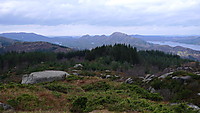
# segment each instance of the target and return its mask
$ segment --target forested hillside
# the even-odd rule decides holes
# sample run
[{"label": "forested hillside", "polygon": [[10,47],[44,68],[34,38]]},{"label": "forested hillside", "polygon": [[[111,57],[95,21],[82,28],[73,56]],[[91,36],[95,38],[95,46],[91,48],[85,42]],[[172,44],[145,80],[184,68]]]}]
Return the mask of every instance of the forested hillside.
[{"label": "forested hillside", "polygon": [[[129,71],[139,68],[139,70],[130,74],[137,75],[143,75],[146,73],[153,73],[158,72],[168,67],[173,66],[178,66],[189,61],[190,60],[182,59],[176,55],[165,54],[165,53],[158,51],[137,51],[137,49],[132,47],[129,44],[128,46],[124,44],[118,44],[111,46],[112,45],[98,47],[89,51],[90,50],[75,51],[67,53],[63,53],[43,52],[25,52],[19,53],[15,52],[11,52],[0,55],[0,65],[1,69],[0,73],[5,72],[11,69],[21,71],[25,69],[23,68],[30,68],[35,67],[34,65],[45,66],[41,69],[50,69],[49,65],[54,64],[55,64],[59,65],[55,68],[61,67],[65,67],[63,65],[69,64],[69,62],[80,62],[84,64],[85,65],[85,69],[90,70],[104,70],[109,69],[117,71],[123,71],[128,74]],[[60,62],[63,61],[65,62]]]}]

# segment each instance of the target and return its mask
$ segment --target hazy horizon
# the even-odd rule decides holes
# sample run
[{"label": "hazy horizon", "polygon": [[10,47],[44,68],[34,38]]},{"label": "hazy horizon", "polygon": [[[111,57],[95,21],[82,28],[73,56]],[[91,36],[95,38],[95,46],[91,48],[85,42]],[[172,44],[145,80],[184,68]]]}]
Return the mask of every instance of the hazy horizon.
[{"label": "hazy horizon", "polygon": [[47,36],[80,36],[88,34],[91,35],[109,35],[115,32],[120,32],[132,35],[136,34],[143,35],[200,35],[200,12],[200,0],[169,0],[167,1],[159,0],[95,0],[45,0],[41,1],[37,0],[0,0],[0,33],[11,32],[31,32]]},{"label": "hazy horizon", "polygon": [[[77,37],[86,36],[84,35],[94,36],[98,35],[99,36],[104,35],[109,36],[113,34],[114,33],[116,32],[112,32],[111,34],[90,34],[76,35],[46,35],[38,33],[32,32],[25,32],[21,31],[23,32],[1,32],[0,34],[4,34],[15,33],[30,33],[31,35],[31,33],[44,36],[49,37],[64,37],[68,36]],[[156,36],[171,37],[185,37],[189,36],[187,37],[196,36],[200,36],[200,35],[162,35],[154,34],[156,35],[142,34],[126,34],[128,35],[132,36],[130,35],[135,36],[133,35],[138,36],[136,35],[141,36]],[[119,33],[123,33],[125,34],[127,33],[121,32]],[[118,32],[120,31],[115,31]]]}]

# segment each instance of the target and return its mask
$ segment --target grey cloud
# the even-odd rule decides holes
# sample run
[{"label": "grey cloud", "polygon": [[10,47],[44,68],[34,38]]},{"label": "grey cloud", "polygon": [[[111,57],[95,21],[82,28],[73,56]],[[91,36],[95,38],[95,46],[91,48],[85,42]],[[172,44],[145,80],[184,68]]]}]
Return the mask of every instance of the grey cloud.
[{"label": "grey cloud", "polygon": [[[195,3],[190,5],[192,7],[187,7],[182,3],[180,7],[179,4],[172,4],[171,9],[169,4],[173,0],[169,0],[169,3],[158,0],[150,0],[153,2],[148,2],[149,4],[145,3],[144,0],[141,0],[141,3],[136,1],[136,4],[121,5],[119,4],[112,4],[112,0],[108,6],[106,0],[97,0],[93,1],[89,0],[71,0],[67,1],[63,0],[46,0],[42,1],[36,0],[32,1],[28,0],[2,0],[1,3],[2,8],[0,8],[0,20],[1,20],[0,24],[4,24],[4,25],[8,24],[12,25],[13,24],[22,24],[20,25],[29,24],[56,25],[61,24],[80,24],[103,25],[119,26],[123,25],[127,26],[154,25],[174,25],[172,24],[181,25],[200,25],[200,22],[194,23],[194,21],[200,19],[199,13],[200,9],[198,6],[200,2],[195,2],[199,0],[191,0]],[[117,0],[120,4],[124,2]],[[128,3],[127,0],[124,1]]]},{"label": "grey cloud", "polygon": [[[65,33],[65,29],[71,29],[75,30],[78,29],[80,33],[100,33],[101,31],[106,33],[120,29],[119,30],[130,33],[129,31],[136,31],[141,34],[143,30],[146,34],[157,33],[160,26],[160,32],[163,32],[168,29],[173,29],[174,32],[181,33],[180,30],[174,30],[177,29],[181,29],[184,31],[188,30],[191,34],[197,33],[198,29],[198,26],[200,26],[200,6],[200,0],[0,0],[0,25],[8,31],[14,31],[14,28],[24,31],[29,27],[34,27],[33,31],[38,31],[35,26],[39,25],[40,30],[47,34],[46,29],[53,33],[53,31],[59,27],[64,29],[63,31],[55,31],[58,33]],[[156,28],[149,31],[144,27],[150,26],[146,28]],[[20,29],[12,26],[14,25],[21,26]],[[86,28],[91,31],[83,30],[79,30],[82,28]],[[63,27],[63,25],[68,25],[68,27]],[[73,34],[73,31],[68,32]],[[23,26],[26,29],[22,29]],[[30,25],[32,26],[25,26]],[[31,29],[28,30],[31,31]]]}]

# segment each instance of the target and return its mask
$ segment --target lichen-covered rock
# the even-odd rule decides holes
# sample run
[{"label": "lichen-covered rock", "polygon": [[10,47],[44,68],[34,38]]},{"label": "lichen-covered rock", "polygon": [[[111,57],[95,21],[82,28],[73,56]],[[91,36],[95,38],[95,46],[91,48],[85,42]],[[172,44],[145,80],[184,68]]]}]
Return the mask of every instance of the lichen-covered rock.
[{"label": "lichen-covered rock", "polygon": [[27,74],[22,77],[22,82],[20,83],[25,84],[32,84],[44,82],[50,82],[59,80],[63,80],[67,77],[66,76],[70,75],[66,72],[62,71],[46,70],[47,71],[35,72],[34,72],[28,75],[29,74]]},{"label": "lichen-covered rock", "polygon": [[153,87],[149,87],[148,89],[150,92],[151,93],[156,93],[156,91]]},{"label": "lichen-covered rock", "polygon": [[111,78],[113,76],[109,75],[106,75],[106,79]]},{"label": "lichen-covered rock", "polygon": [[150,74],[146,75],[146,76],[142,81],[146,83],[150,82],[154,77],[155,79],[155,75],[151,75]]},{"label": "lichen-covered rock", "polygon": [[11,106],[7,104],[3,103],[0,102],[0,109],[7,110],[13,110],[15,109]]},{"label": "lichen-covered rock", "polygon": [[157,78],[161,79],[164,79],[169,76],[173,74],[173,72],[168,72],[170,73],[166,73],[162,75],[159,77]]},{"label": "lichen-covered rock", "polygon": [[77,64],[73,67],[76,68],[82,68],[84,66],[81,64]]},{"label": "lichen-covered rock", "polygon": [[189,76],[185,76],[177,77],[179,76],[175,76],[171,78],[173,79],[182,80],[186,81],[191,79],[193,77]]},{"label": "lichen-covered rock", "polygon": [[196,110],[200,110],[200,107],[191,103],[186,105],[188,105],[188,106]]},{"label": "lichen-covered rock", "polygon": [[125,80],[125,83],[130,84],[134,83],[133,82],[133,79],[131,78],[129,78]]}]

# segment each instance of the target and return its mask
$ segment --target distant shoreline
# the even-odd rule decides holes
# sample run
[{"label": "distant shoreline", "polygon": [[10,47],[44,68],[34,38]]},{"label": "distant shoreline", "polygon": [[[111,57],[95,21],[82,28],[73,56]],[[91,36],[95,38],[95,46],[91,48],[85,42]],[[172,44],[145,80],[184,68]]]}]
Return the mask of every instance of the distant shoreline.
[{"label": "distant shoreline", "polygon": [[169,41],[147,41],[147,42],[155,44],[164,45],[168,45],[172,47],[179,46],[186,47],[184,48],[189,48],[195,50],[200,51],[200,45],[198,45],[186,44],[177,42]]}]

